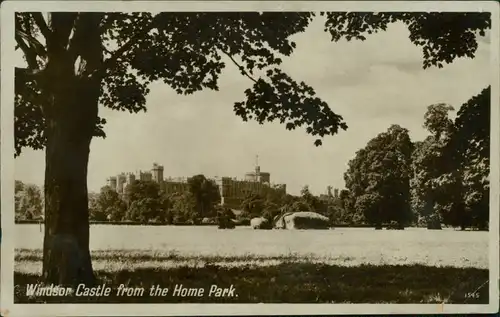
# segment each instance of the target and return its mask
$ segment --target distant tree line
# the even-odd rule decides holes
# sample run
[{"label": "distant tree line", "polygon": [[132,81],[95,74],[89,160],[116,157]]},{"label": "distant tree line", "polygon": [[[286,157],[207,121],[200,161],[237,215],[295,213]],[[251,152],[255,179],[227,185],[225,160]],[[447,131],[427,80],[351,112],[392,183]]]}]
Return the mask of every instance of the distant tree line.
[{"label": "distant tree line", "polygon": [[323,194],[316,196],[311,193],[308,185],[305,185],[298,196],[276,192],[271,192],[266,195],[254,194],[249,194],[243,201],[241,205],[242,212],[239,216],[240,220],[247,220],[257,217],[262,217],[270,220],[274,220],[282,214],[292,212],[307,211],[316,212],[330,218],[332,224],[354,225],[363,223],[351,217],[346,207],[349,205],[347,190],[342,190],[337,197],[332,194],[330,189],[327,194]]},{"label": "distant tree line", "polygon": [[90,219],[96,221],[126,221],[146,223],[159,223],[170,224],[183,223],[197,224],[205,217],[216,217],[220,200],[219,190],[216,184],[202,175],[196,175],[188,179],[188,190],[180,192],[168,193],[162,190],[158,183],[151,181],[144,181],[138,180],[127,186],[123,198],[109,186],[104,186],[99,193],[92,195],[89,199],[89,205]]},{"label": "distant tree line", "polygon": [[[314,196],[306,185],[297,196],[273,190],[246,193],[237,215],[233,211],[234,207],[222,206],[218,186],[202,174],[189,178],[187,190],[171,193],[164,192],[156,182],[138,180],[127,187],[125,195],[121,196],[109,186],[104,186],[99,193],[89,194],[89,205],[90,219],[96,221],[132,222],[172,224],[209,224],[238,222],[248,225],[251,218],[260,217],[272,220],[286,212],[303,211],[314,211],[330,218],[332,224],[349,226],[368,225],[380,228],[388,225],[400,228],[416,225],[438,230],[443,225],[461,228],[488,229],[489,216],[490,87],[488,87],[461,106],[454,121],[450,118],[451,106],[446,104],[435,104],[428,107],[424,117],[424,125],[429,135],[422,141],[412,142],[407,129],[395,124],[369,141],[366,146],[356,152],[344,175],[346,186],[336,197],[332,193]],[[15,221],[40,219],[42,215],[43,194],[37,186],[15,181]]]}]

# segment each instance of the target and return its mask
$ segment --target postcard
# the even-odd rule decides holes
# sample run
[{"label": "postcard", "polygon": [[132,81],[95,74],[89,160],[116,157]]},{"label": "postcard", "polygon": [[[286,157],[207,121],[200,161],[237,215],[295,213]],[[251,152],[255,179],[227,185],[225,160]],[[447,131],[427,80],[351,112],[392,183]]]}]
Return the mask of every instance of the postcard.
[{"label": "postcard", "polygon": [[499,308],[500,107],[499,4],[492,1],[4,1],[1,5],[1,316],[144,316],[370,314],[495,313]]}]

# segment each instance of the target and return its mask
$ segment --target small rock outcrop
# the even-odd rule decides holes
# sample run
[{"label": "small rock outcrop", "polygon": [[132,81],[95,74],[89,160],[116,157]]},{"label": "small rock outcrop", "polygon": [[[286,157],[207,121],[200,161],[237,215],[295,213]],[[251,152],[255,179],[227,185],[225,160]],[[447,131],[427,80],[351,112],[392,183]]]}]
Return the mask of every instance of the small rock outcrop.
[{"label": "small rock outcrop", "polygon": [[330,229],[330,222],[329,218],[314,212],[304,211],[302,212],[289,212],[284,214],[276,220],[275,227],[281,229]]}]

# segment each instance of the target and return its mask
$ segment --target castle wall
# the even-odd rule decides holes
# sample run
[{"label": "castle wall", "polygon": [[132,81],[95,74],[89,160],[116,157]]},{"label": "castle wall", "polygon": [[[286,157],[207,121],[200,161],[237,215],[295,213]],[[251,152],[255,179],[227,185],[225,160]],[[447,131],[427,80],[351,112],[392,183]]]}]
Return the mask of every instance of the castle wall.
[{"label": "castle wall", "polygon": [[286,194],[286,185],[279,185],[274,188],[269,185],[258,182],[249,181],[233,180],[229,178],[222,178],[222,195],[220,195],[224,197],[224,204],[230,208],[235,209],[240,209],[241,204],[248,195],[254,194],[258,194],[264,196],[270,191],[275,192],[277,191],[283,194]]},{"label": "castle wall", "polygon": [[[260,172],[260,167],[257,166],[255,172],[245,173],[245,180],[238,180],[227,177],[213,179],[219,188],[221,197],[221,203],[229,206],[234,209],[239,209],[242,201],[249,195],[254,194],[266,195],[270,191],[277,191],[286,194],[286,184],[270,186],[270,173],[264,172]],[[153,181],[159,183],[161,189],[169,194],[177,192],[183,192],[189,190],[189,186],[187,182],[188,178],[172,178],[164,179],[163,171],[163,167],[155,163],[151,172],[140,172],[136,175],[129,173],[126,175],[123,173],[115,177],[108,178],[108,184],[120,194],[124,194],[126,186],[133,183],[137,179],[144,181]]]},{"label": "castle wall", "polygon": [[135,174],[131,173],[130,172],[127,176],[127,183],[130,184],[134,183],[136,179],[136,178]]},{"label": "castle wall", "polygon": [[189,190],[189,186],[188,186],[187,182],[174,182],[164,181],[163,183],[162,181],[163,187],[162,189],[168,194],[170,194],[178,192],[183,192]]},{"label": "castle wall", "polygon": [[152,173],[148,172],[140,172],[139,175],[139,180],[144,181],[152,181],[153,177],[152,178]]}]

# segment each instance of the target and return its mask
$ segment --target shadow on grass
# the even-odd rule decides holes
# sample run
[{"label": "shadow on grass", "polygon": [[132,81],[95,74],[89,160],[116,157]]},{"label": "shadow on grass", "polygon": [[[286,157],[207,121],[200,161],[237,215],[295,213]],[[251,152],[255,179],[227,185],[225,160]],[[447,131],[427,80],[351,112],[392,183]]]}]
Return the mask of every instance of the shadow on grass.
[{"label": "shadow on grass", "polygon": [[[132,263],[143,263],[153,261],[200,261],[204,263],[217,262],[225,262],[229,263],[234,262],[257,261],[280,261],[297,262],[303,260],[314,258],[313,254],[309,256],[300,254],[277,255],[273,256],[249,254],[247,255],[186,255],[180,254],[174,250],[164,251],[152,250],[129,250],[96,250],[91,252],[91,257],[94,263],[98,262],[117,263],[121,263],[125,261]],[[16,249],[15,254],[15,262],[41,262],[43,258],[43,252],[39,249]],[[338,259],[347,260],[354,258],[345,256],[339,256]]]},{"label": "shadow on grass", "polygon": [[[30,297],[26,295],[26,285],[39,283],[39,276],[15,272],[14,276],[15,288],[15,303],[242,303],[437,303],[484,304],[489,303],[488,283],[489,275],[488,270],[471,268],[433,267],[418,265],[396,266],[381,266],[365,265],[354,267],[347,267],[307,263],[284,263],[275,266],[261,267],[244,266],[231,268],[209,265],[201,268],[183,267],[167,269],[137,269],[132,271],[104,272],[97,272],[98,283],[112,287],[111,295],[107,297],[60,296]],[[203,297],[187,297],[171,296],[177,283],[187,288],[204,288],[205,292]],[[143,287],[145,291],[142,297],[116,296],[116,290],[120,284],[130,287]],[[209,297],[208,292],[213,283],[223,288],[233,286],[235,290],[235,297]],[[170,289],[166,296],[149,296],[149,289],[154,285]],[[466,293],[472,293],[477,290],[477,298],[466,298]]]}]

